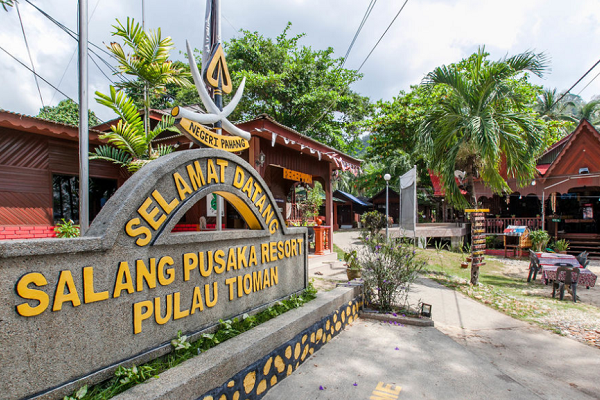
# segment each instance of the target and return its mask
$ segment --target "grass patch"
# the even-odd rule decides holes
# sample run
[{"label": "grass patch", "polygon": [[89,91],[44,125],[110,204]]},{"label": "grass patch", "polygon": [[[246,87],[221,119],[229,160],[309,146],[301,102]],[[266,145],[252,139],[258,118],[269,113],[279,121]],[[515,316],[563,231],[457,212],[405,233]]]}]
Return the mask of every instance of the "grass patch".
[{"label": "grass patch", "polygon": [[[470,284],[470,268],[464,269],[460,268],[460,263],[464,257],[459,253],[454,253],[447,251],[426,250],[420,249],[418,254],[427,260],[427,276],[448,287],[458,291],[472,298],[514,318],[534,323],[546,329],[563,335],[567,332],[576,339],[590,343],[585,337],[585,331],[598,331],[600,327],[600,309],[592,305],[572,302],[570,294],[565,294],[565,301],[551,297],[552,287],[543,285],[538,278],[535,282],[527,282],[525,278],[503,274],[504,267],[502,262],[492,257],[485,257],[486,265],[480,268],[479,285],[475,286]],[[579,327],[584,332],[581,338],[569,332],[570,326],[577,324],[577,320],[593,322],[582,323]]]},{"label": "grass patch", "polygon": [[235,318],[231,320],[219,320],[218,329],[213,333],[205,333],[195,342],[190,343],[185,335],[180,332],[172,342],[172,352],[142,365],[129,368],[119,367],[115,372],[115,377],[99,384],[93,386],[88,389],[87,385],[79,389],[70,396],[65,396],[63,400],[105,400],[115,396],[138,384],[143,382],[202,353],[217,345],[272,319],[288,311],[299,307],[316,298],[317,291],[310,282],[307,289],[303,291],[301,295],[293,295],[252,316],[245,314],[241,319]]},{"label": "grass patch", "polygon": [[335,244],[333,244],[333,250],[337,255],[338,260],[343,260],[346,252],[340,248],[340,247]]}]

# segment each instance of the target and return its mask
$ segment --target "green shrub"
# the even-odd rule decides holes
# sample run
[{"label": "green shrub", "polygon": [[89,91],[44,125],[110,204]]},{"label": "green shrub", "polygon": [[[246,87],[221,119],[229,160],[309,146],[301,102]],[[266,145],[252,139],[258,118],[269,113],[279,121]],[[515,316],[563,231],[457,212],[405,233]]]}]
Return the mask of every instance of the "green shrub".
[{"label": "green shrub", "polygon": [[361,221],[363,225],[362,234],[364,238],[368,237],[372,238],[380,234],[380,232],[386,225],[386,216],[378,211],[371,211],[362,215]]},{"label": "green shrub", "polygon": [[418,272],[422,270],[425,264],[417,259],[415,251],[410,243],[400,240],[395,240],[387,242],[372,239],[365,241],[365,245],[358,253],[358,261],[362,268],[362,277],[364,281],[365,299],[368,303],[376,305],[380,312],[392,312],[392,307],[406,304],[410,286],[418,276]]},{"label": "green shrub", "polygon": [[535,231],[530,231],[529,235],[529,239],[530,239],[532,243],[532,247],[537,251],[542,251],[545,246],[549,243],[550,237],[548,233],[544,230],[533,230]]},{"label": "green shrub", "polygon": [[75,225],[72,220],[67,221],[62,217],[62,223],[57,224],[54,229],[57,238],[74,238],[80,236],[80,225]]}]

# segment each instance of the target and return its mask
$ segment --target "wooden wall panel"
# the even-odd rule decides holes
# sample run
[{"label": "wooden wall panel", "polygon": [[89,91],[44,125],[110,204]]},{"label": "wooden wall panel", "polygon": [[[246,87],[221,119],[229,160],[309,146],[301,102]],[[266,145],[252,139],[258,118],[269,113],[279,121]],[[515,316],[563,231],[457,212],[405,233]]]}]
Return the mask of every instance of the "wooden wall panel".
[{"label": "wooden wall panel", "polygon": [[[49,167],[52,172],[56,174],[75,175],[79,175],[79,152],[78,143],[56,140],[50,140],[49,145]],[[89,160],[89,175],[94,177],[119,180],[119,184],[122,183],[121,179],[120,167],[107,161],[99,160]]]},{"label": "wooden wall panel", "polygon": [[24,193],[0,192],[0,225],[53,225],[52,205],[47,194],[41,193]]},{"label": "wooden wall panel", "polygon": [[2,129],[0,132],[0,165],[7,166],[23,167],[37,169],[48,169],[48,138],[23,132],[13,131],[15,130]]}]

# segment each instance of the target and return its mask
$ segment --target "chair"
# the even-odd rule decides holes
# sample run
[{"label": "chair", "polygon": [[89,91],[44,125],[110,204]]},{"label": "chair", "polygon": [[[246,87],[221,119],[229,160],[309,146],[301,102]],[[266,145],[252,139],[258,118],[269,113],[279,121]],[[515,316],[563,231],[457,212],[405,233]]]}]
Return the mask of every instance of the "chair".
[{"label": "chair", "polygon": [[530,249],[529,252],[530,256],[529,273],[528,275],[527,282],[529,282],[533,279],[535,281],[538,272],[540,271],[541,267],[538,259],[535,253],[535,252]]},{"label": "chair", "polygon": [[[564,295],[564,290],[566,285],[570,286],[573,299],[573,302],[576,302],[577,297],[576,292],[577,283],[579,276],[579,268],[566,263],[557,263],[554,265],[560,265],[556,272],[556,277],[553,283],[553,288],[552,297],[555,298],[556,291],[559,290],[559,299],[563,301]],[[565,275],[564,281],[559,281],[559,276],[563,271]]]},{"label": "chair", "polygon": [[589,255],[589,252],[585,251],[576,256],[576,257],[582,268],[587,268],[587,267],[589,264],[590,260],[588,259]]}]

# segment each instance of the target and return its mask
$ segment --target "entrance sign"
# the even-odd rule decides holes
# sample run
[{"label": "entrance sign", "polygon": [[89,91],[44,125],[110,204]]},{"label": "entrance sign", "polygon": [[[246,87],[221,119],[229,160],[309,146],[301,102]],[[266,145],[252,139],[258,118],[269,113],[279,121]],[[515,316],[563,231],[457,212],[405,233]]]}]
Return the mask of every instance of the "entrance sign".
[{"label": "entrance sign", "polygon": [[[201,146],[203,145],[209,147],[223,150],[231,152],[238,152],[249,148],[249,142],[242,138],[235,136],[228,136],[220,135],[201,125],[183,117],[176,125],[187,137],[195,143]],[[178,115],[180,112],[178,107],[174,107],[173,113]]]},{"label": "entrance sign", "polygon": [[[197,332],[224,319],[245,313],[304,289],[307,283],[306,229],[286,227],[272,195],[259,174],[245,161],[229,153],[212,149],[200,149],[173,153],[152,162],[133,175],[106,204],[84,237],[69,240],[54,239],[0,242],[0,315],[2,330],[0,338],[4,359],[2,367],[6,379],[0,380],[0,391],[9,398],[20,398],[34,395],[129,360],[135,362],[136,358],[170,341],[180,329],[185,334]],[[185,213],[201,199],[213,193],[225,198],[240,214],[251,230],[170,233]]]},{"label": "entrance sign", "polygon": [[311,184],[312,184],[312,175],[284,168],[283,171],[283,178],[289,180]]}]

